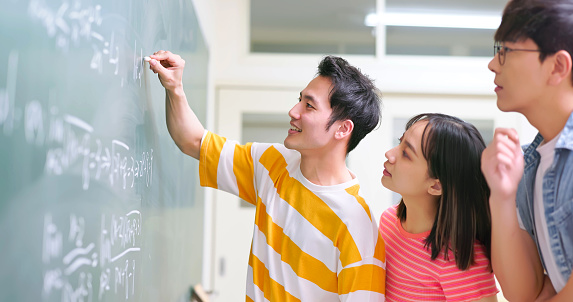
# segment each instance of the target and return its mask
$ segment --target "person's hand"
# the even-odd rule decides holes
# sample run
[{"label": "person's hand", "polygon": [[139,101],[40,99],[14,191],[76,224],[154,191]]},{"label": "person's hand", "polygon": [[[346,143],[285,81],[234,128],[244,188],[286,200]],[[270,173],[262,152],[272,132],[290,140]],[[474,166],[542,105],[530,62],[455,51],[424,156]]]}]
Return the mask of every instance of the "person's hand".
[{"label": "person's hand", "polygon": [[499,128],[495,130],[494,137],[492,141],[482,154],[481,168],[485,178],[491,190],[491,195],[504,200],[515,200],[518,185],[523,173],[524,160],[517,133],[514,129],[504,128]]},{"label": "person's hand", "polygon": [[149,59],[150,68],[154,73],[158,74],[161,83],[166,90],[172,91],[178,88],[182,88],[182,75],[185,65],[185,61],[178,55],[174,54],[169,51],[160,50],[149,56],[150,60]]}]

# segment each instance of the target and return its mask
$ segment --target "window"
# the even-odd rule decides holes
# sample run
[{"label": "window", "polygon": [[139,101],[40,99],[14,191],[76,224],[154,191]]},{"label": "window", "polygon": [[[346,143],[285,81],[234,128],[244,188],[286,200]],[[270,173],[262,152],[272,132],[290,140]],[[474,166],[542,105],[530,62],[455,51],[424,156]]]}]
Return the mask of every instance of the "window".
[{"label": "window", "polygon": [[376,0],[357,0],[353,1],[333,0],[293,0],[289,1],[269,0],[251,0],[250,15],[250,52],[255,53],[304,53],[309,54],[406,55],[459,56],[491,56],[491,47],[495,30],[499,24],[504,1],[494,0],[477,0],[467,1],[445,0],[390,0],[382,1],[384,9],[377,9]]},{"label": "window", "polygon": [[333,0],[291,0],[287,1],[275,0],[251,0],[250,38],[251,52],[286,53],[339,54],[375,55],[375,37],[373,28],[364,25],[364,18],[367,13],[375,10],[377,0],[355,0],[351,1]]}]

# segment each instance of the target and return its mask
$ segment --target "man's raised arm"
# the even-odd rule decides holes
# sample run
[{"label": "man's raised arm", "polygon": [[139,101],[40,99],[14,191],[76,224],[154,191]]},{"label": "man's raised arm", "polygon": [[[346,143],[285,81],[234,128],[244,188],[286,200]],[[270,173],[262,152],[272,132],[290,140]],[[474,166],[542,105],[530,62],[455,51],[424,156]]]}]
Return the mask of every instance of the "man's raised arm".
[{"label": "man's raised arm", "polygon": [[180,56],[167,51],[160,50],[149,57],[150,69],[155,73],[157,73],[161,83],[165,89],[166,93],[166,118],[168,131],[176,144],[183,153],[198,159],[201,146],[201,139],[205,131],[203,126],[189,106],[186,96],[183,89],[182,78],[185,62]]},{"label": "man's raised arm", "polygon": [[482,154],[482,171],[487,181],[491,191],[490,200],[490,205],[492,224],[491,251],[492,266],[495,274],[502,288],[504,296],[511,301],[532,301],[540,293],[543,283],[543,270],[535,244],[527,232],[519,227],[515,200],[518,185],[523,173],[523,157],[516,130],[512,129],[497,128],[494,134],[494,139]]}]

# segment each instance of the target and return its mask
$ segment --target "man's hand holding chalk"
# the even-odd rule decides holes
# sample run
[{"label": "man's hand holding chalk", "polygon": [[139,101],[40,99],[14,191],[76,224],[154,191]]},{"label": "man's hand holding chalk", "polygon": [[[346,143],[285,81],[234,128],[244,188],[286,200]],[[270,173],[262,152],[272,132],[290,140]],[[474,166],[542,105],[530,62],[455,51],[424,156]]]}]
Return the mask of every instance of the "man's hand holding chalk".
[{"label": "man's hand holding chalk", "polygon": [[166,89],[167,91],[176,92],[183,87],[182,84],[182,75],[185,64],[185,61],[180,56],[167,51],[160,50],[154,53],[153,55],[144,57],[145,61],[149,62],[151,71],[157,74],[162,84]]}]

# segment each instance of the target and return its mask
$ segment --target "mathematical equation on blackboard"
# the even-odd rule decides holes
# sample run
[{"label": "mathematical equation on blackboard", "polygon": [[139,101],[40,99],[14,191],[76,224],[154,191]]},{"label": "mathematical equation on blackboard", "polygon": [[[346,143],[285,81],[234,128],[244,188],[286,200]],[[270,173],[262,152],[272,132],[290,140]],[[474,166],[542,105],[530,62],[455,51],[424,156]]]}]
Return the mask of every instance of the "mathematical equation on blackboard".
[{"label": "mathematical equation on blackboard", "polygon": [[63,301],[103,301],[111,295],[123,297],[127,300],[134,296],[136,291],[136,277],[138,262],[140,258],[142,230],[142,214],[138,211],[132,211],[122,216],[110,215],[101,215],[99,233],[95,239],[86,235],[86,224],[93,228],[94,222],[87,222],[84,217],[73,214],[69,215],[69,223],[56,222],[50,213],[45,214],[44,219],[43,241],[42,248],[43,278],[42,297],[46,299],[53,296],[61,297]]},{"label": "mathematical equation on blackboard", "polygon": [[45,166],[45,172],[49,175],[61,175],[77,163],[81,164],[82,188],[88,190],[92,179],[108,181],[111,186],[118,185],[124,189],[134,187],[137,181],[142,181],[147,188],[152,184],[153,168],[153,148],[149,149],[136,154],[131,150],[130,146],[121,140],[113,139],[107,142],[92,136],[94,129],[91,125],[79,118],[68,114],[61,114],[59,108],[53,107],[46,113],[40,101],[34,100],[27,102],[23,110],[15,105],[15,76],[17,72],[18,58],[17,52],[12,52],[9,56],[7,80],[5,87],[0,86],[0,125],[4,134],[10,136],[15,128],[19,123],[23,123],[25,138],[28,144],[39,146],[47,146]]},{"label": "mathematical equation on blackboard", "polygon": [[[9,249],[3,249],[0,294],[1,301],[150,301],[181,294],[162,284],[178,283],[177,288],[186,288],[189,277],[198,278],[199,271],[186,269],[199,260],[197,244],[179,244],[189,238],[188,230],[202,225],[202,219],[189,219],[196,192],[189,187],[178,190],[179,179],[189,167],[180,153],[172,157],[166,156],[176,147],[165,134],[166,128],[161,126],[163,105],[152,101],[164,91],[158,82],[147,83],[143,57],[144,49],[161,44],[178,45],[188,51],[181,34],[197,28],[193,21],[188,29],[180,20],[195,20],[193,11],[187,3],[143,0],[94,1],[90,0],[15,0],[3,12],[1,35],[5,42],[0,45],[0,164],[7,168],[0,182],[0,187],[7,190],[0,199],[0,225],[4,226]],[[165,33],[153,31],[159,25],[174,26]],[[156,296],[151,296],[148,286],[152,286]],[[18,259],[27,262],[19,266]],[[163,258],[170,258],[166,266]],[[200,52],[204,59],[208,54]]]},{"label": "mathematical equation on blackboard", "polygon": [[[28,7],[28,13],[32,20],[38,20],[45,29],[49,37],[55,39],[55,46],[65,54],[69,52],[71,48],[83,46],[87,43],[93,50],[93,54],[88,66],[102,75],[105,67],[112,69],[114,75],[121,77],[121,87],[129,80],[142,86],[141,80],[143,71],[143,49],[137,47],[137,40],[133,41],[133,52],[130,62],[122,62],[120,58],[127,58],[127,50],[123,49],[118,41],[124,41],[124,37],[118,37],[114,30],[105,33],[99,31],[104,25],[104,13],[101,5],[86,4],[81,1],[74,1],[73,4],[67,1],[50,6],[44,0],[30,0]],[[126,64],[125,73],[120,74],[120,64]],[[114,15],[114,18],[121,18],[121,16]]]}]

